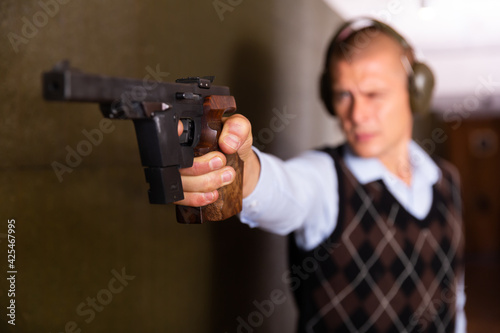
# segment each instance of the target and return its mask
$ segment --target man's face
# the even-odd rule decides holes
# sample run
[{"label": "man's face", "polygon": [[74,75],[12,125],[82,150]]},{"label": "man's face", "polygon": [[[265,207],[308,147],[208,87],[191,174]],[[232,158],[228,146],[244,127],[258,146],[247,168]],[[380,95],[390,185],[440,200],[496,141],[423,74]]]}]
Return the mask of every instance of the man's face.
[{"label": "man's face", "polygon": [[394,157],[406,147],[411,137],[412,121],[407,84],[407,76],[401,60],[402,51],[398,44],[386,36],[382,36],[364,50],[346,60],[334,60],[331,71],[333,86],[333,105],[347,140],[354,153],[362,157],[375,157],[381,159]]}]

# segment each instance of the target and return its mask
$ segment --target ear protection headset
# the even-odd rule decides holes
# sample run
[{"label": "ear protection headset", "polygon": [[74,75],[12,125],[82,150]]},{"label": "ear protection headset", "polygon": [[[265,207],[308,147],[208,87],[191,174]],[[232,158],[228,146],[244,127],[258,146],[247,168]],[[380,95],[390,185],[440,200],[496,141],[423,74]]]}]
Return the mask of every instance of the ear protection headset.
[{"label": "ear protection headset", "polygon": [[[320,81],[320,90],[321,98],[323,102],[330,114],[335,115],[335,111],[333,105],[333,99],[330,64],[332,56],[336,52],[348,50],[350,48],[356,48],[356,45],[347,45],[346,40],[365,29],[373,29],[372,31],[379,31],[388,35],[395,39],[411,57],[404,55],[402,57],[403,65],[408,74],[408,86],[412,113],[423,113],[427,112],[430,105],[434,83],[434,76],[429,67],[425,64],[415,60],[414,51],[407,41],[398,33],[386,24],[370,18],[359,18],[345,23],[337,32],[333,38],[328,48],[326,56],[324,69]],[[370,38],[370,33],[366,30],[366,37]],[[358,49],[360,49],[365,45],[361,42]]]}]

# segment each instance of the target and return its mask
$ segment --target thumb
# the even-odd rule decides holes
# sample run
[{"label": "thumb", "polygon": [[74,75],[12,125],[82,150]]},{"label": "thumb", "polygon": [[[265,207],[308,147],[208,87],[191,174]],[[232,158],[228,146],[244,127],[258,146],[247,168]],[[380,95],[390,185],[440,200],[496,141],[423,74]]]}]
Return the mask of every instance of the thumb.
[{"label": "thumb", "polygon": [[237,152],[242,160],[245,161],[248,155],[251,153],[252,149],[251,149],[253,140],[251,130],[251,124],[247,118],[239,114],[230,117],[224,120],[224,125],[219,140],[219,146],[222,151],[227,154],[232,154]]}]

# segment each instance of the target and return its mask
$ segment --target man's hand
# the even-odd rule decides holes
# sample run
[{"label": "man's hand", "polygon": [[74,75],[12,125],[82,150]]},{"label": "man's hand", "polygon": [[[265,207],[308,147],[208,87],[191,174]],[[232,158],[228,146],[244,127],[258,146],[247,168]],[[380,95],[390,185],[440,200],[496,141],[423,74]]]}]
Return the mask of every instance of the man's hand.
[{"label": "man's hand", "polygon": [[[181,205],[197,207],[208,205],[218,199],[218,194],[217,189],[223,186],[230,184],[235,178],[235,171],[232,167],[226,166],[226,159],[223,153],[215,151],[196,158],[195,158],[192,167],[180,170],[184,192],[184,199],[175,203]],[[243,197],[248,196],[254,189],[257,183],[260,172],[260,163],[257,156],[252,149],[252,142],[251,125],[247,118],[238,114],[225,119],[221,134],[219,140],[219,149],[226,154],[238,153],[244,163],[243,186]],[[179,125],[179,132],[182,133],[182,125]]]}]

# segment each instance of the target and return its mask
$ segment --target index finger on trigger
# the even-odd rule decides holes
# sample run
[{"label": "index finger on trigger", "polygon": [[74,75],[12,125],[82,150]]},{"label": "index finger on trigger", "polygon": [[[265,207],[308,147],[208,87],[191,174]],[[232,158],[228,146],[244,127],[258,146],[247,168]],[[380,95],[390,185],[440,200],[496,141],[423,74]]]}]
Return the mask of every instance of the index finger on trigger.
[{"label": "index finger on trigger", "polygon": [[184,130],[184,126],[181,120],[178,121],[178,126],[177,128],[178,132],[178,136],[181,136]]}]

